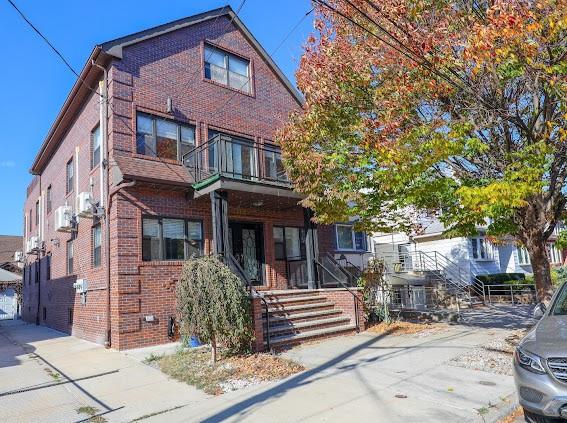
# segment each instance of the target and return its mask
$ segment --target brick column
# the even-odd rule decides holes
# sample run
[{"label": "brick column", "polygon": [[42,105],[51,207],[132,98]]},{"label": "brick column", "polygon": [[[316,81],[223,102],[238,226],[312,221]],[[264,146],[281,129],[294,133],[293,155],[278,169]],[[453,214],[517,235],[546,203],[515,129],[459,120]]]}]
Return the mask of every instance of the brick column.
[{"label": "brick column", "polygon": [[254,334],[255,338],[253,342],[253,350],[256,352],[261,352],[265,350],[264,343],[263,316],[262,316],[264,308],[262,302],[262,300],[258,297],[251,297],[251,309],[253,326],[254,330]]}]

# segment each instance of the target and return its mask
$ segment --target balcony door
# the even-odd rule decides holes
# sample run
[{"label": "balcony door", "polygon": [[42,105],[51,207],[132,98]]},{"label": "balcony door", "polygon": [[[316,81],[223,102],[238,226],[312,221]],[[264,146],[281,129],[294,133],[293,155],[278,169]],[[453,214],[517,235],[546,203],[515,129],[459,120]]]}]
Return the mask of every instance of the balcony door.
[{"label": "balcony door", "polygon": [[229,222],[229,241],[231,245],[233,254],[236,259],[253,285],[263,285],[264,254],[263,243],[263,226],[259,223]]}]

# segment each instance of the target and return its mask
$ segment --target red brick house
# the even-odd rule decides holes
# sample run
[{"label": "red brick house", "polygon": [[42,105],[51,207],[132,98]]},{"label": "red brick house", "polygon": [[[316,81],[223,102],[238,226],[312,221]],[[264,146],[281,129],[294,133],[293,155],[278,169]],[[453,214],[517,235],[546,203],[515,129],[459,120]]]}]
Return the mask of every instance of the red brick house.
[{"label": "red brick house", "polygon": [[[323,252],[334,251],[334,227],[314,227],[309,212],[298,205],[300,197],[292,188],[283,170],[279,148],[272,140],[290,112],[301,108],[302,97],[229,7],[198,14],[95,46],[33,162],[25,207],[25,247],[27,255],[23,292],[23,319],[117,348],[126,349],[171,341],[175,309],[175,286],[184,260],[194,255],[220,253],[263,296],[253,295],[257,348],[264,348],[265,306],[270,307],[273,344],[354,331],[360,319],[355,311],[357,291],[345,289],[328,268],[326,278],[317,267]],[[361,244],[353,232],[353,252]],[[340,288],[303,290],[294,288],[320,288],[330,286]],[[327,268],[337,263],[328,256]],[[337,266],[341,278],[347,277]]]}]

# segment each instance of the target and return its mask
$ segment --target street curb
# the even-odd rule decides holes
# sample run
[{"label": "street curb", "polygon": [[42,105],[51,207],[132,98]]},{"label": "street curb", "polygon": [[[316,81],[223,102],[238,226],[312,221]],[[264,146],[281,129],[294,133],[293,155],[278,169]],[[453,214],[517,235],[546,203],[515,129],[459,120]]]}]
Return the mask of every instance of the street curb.
[{"label": "street curb", "polygon": [[474,422],[491,423],[496,423],[510,414],[516,409],[519,405],[516,393],[514,393],[504,398],[498,403],[493,406],[489,407],[488,413],[481,415],[480,414],[473,420]]}]

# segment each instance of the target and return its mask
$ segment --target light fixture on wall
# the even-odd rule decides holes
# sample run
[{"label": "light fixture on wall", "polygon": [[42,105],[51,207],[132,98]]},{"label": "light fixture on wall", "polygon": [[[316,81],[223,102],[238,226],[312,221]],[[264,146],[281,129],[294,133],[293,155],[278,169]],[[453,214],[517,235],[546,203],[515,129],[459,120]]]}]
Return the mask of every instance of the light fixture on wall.
[{"label": "light fixture on wall", "polygon": [[257,207],[262,207],[264,205],[264,201],[263,200],[260,200],[252,202],[252,206]]}]

